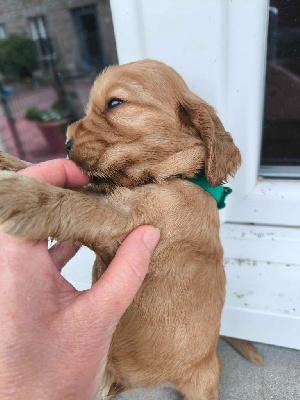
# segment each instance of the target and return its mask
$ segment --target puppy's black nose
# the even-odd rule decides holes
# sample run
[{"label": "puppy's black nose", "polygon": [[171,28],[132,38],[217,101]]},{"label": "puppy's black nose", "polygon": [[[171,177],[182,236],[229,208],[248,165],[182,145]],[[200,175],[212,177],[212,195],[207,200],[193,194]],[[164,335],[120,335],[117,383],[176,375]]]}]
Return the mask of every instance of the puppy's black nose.
[{"label": "puppy's black nose", "polygon": [[74,141],[73,139],[69,140],[65,145],[65,147],[67,154],[69,154],[72,148]]}]

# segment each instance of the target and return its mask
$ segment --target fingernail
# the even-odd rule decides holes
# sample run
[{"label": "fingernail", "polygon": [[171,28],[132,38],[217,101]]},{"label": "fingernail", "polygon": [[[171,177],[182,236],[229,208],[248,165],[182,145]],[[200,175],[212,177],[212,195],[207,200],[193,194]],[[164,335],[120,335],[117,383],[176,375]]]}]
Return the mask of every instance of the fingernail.
[{"label": "fingernail", "polygon": [[153,227],[146,230],[143,236],[143,241],[150,251],[152,252],[155,248],[159,240],[160,236],[160,230],[156,228]]}]

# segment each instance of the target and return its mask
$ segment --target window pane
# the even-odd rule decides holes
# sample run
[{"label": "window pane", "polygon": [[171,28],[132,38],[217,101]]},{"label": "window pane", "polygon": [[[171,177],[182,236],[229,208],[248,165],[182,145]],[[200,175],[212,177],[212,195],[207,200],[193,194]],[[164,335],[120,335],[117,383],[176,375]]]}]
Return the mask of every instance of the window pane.
[{"label": "window pane", "polygon": [[295,176],[300,173],[300,137],[300,2],[296,0],[270,0],[268,37],[266,81],[262,152],[261,159],[262,167],[274,166],[273,171],[278,171],[277,176]]},{"label": "window pane", "polygon": [[0,24],[0,39],[5,39],[6,37],[6,32],[4,26],[5,25]]}]

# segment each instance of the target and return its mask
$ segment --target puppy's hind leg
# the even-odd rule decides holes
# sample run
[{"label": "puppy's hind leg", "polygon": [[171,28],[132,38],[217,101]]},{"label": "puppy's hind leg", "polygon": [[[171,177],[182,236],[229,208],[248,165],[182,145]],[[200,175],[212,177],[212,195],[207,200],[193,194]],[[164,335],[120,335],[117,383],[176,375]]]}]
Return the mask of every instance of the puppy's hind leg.
[{"label": "puppy's hind leg", "polygon": [[180,388],[178,388],[184,396],[184,400],[218,400],[218,389],[215,385],[204,388],[204,384],[206,386],[207,382],[203,382],[199,381],[195,387],[192,381],[191,381],[189,385],[184,386]]},{"label": "puppy's hind leg", "polygon": [[116,383],[118,382],[113,382],[113,383],[110,388],[108,395],[108,396],[112,396],[117,395],[127,390],[126,386],[125,386],[121,384]]},{"label": "puppy's hind leg", "polygon": [[7,153],[0,151],[0,170],[4,170],[16,172],[20,170],[28,167],[32,165],[34,165],[30,163],[25,161],[23,161]]},{"label": "puppy's hind leg", "polygon": [[184,383],[181,379],[177,385],[174,381],[176,388],[184,395],[184,400],[218,400],[218,391],[220,387],[219,382],[222,362],[216,354],[215,357],[209,363],[205,363],[196,369],[191,370],[187,373],[184,374]]},{"label": "puppy's hind leg", "polygon": [[114,379],[112,374],[110,370],[106,369],[103,376],[101,380],[101,385],[99,390],[98,391],[96,396],[94,396],[93,400],[107,400],[109,393],[110,388]]}]

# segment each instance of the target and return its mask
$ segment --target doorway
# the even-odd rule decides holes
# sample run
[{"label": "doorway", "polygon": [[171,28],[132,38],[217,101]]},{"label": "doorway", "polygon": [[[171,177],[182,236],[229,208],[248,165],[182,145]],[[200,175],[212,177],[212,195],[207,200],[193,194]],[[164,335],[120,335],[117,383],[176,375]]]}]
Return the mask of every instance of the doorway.
[{"label": "doorway", "polygon": [[100,34],[100,29],[96,6],[89,6],[87,7],[81,7],[77,9],[72,10],[72,14],[74,22],[78,37],[80,50],[82,59],[82,65],[81,65],[83,69],[88,69],[93,66],[98,71],[102,70],[105,66],[105,62],[102,49]]}]

